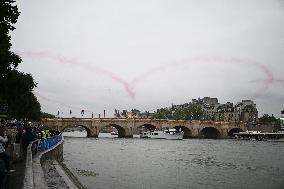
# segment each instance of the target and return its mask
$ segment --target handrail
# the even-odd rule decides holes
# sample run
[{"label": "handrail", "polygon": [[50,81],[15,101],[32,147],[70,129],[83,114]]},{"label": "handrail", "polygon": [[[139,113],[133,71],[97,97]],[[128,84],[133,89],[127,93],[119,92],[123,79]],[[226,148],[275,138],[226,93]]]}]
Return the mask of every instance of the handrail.
[{"label": "handrail", "polygon": [[39,140],[37,147],[37,152],[41,152],[46,150],[53,146],[59,142],[63,139],[63,137],[60,133],[60,135],[56,135],[52,137],[47,138]]},{"label": "handrail", "polygon": [[34,188],[33,167],[33,155],[37,154],[38,152],[42,152],[49,149],[50,148],[60,142],[63,138],[64,137],[60,134],[61,135],[55,135],[55,136],[44,139],[38,139],[34,141],[33,141],[28,145],[27,150],[26,167],[24,181],[23,185],[25,189],[32,189]]}]

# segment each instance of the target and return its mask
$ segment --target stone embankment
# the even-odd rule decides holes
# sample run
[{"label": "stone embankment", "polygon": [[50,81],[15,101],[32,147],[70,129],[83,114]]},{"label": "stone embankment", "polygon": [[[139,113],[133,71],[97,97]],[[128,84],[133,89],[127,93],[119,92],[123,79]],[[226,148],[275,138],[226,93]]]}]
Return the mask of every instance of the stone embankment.
[{"label": "stone embankment", "polygon": [[83,188],[76,186],[73,182],[63,169],[60,163],[63,159],[63,139],[51,147],[44,151],[35,153],[38,146],[38,141],[33,143],[29,145],[27,151],[26,166],[24,184],[23,189],[44,189],[53,188],[70,189],[74,189]]}]

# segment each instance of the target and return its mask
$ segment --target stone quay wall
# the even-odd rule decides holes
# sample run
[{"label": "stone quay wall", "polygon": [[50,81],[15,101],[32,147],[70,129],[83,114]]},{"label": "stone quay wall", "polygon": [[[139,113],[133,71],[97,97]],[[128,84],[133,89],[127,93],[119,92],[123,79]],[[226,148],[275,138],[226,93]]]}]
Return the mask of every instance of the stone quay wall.
[{"label": "stone quay wall", "polygon": [[36,146],[36,142],[31,143],[28,147],[27,149],[26,166],[24,182],[23,187],[25,189],[48,189],[48,187],[44,177],[44,173],[42,168],[42,164],[45,160],[50,159],[59,161],[59,162],[63,160],[63,140],[62,140],[50,148],[42,152],[37,153],[33,155],[33,150]]}]

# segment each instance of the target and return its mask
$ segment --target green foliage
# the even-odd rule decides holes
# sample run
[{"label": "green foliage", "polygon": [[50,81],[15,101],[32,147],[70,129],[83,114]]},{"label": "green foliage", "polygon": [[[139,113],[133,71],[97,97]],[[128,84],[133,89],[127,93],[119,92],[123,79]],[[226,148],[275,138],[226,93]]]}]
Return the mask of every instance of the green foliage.
[{"label": "green foliage", "polygon": [[203,112],[201,107],[198,105],[193,104],[189,104],[185,106],[182,106],[176,109],[173,114],[173,119],[180,120],[200,120],[202,117]]},{"label": "green foliage", "polygon": [[0,7],[0,77],[3,77],[3,74],[8,70],[10,70],[16,68],[21,61],[21,59],[19,56],[12,52],[10,50],[12,44],[10,42],[11,37],[9,36],[9,32],[10,30],[14,30],[16,28],[12,25],[16,23],[19,15],[20,14],[16,5],[14,5],[15,0],[1,0]]},{"label": "green foliage", "polygon": [[171,108],[163,108],[159,109],[154,113],[152,117],[156,119],[166,119],[185,120],[199,120],[202,118],[203,112],[201,106],[199,105],[189,103],[185,103],[187,104],[180,105],[176,107],[172,106]]},{"label": "green foliage", "polygon": [[282,128],[283,126],[284,128],[284,118],[279,118],[278,121]]},{"label": "green foliage", "polygon": [[259,118],[259,122],[262,123],[273,123],[271,122],[277,123],[280,121],[278,120],[274,117],[274,115],[269,116],[268,114],[264,114],[263,116]]},{"label": "green foliage", "polygon": [[166,108],[160,108],[162,109],[158,109],[157,112],[155,112],[152,116],[153,118],[158,119],[172,119],[172,111],[170,109]]},{"label": "green foliage", "polygon": [[0,104],[8,104],[8,114],[12,117],[19,119],[27,119],[36,120],[40,119],[40,105],[37,99],[32,92],[33,88],[37,86],[33,78],[30,74],[26,74],[18,71],[17,67],[22,61],[20,57],[14,53],[10,51],[11,45],[9,32],[15,29],[14,25],[17,21],[18,17],[20,14],[14,0],[2,0],[0,4]]},{"label": "green foliage", "polygon": [[164,111],[158,111],[154,113],[152,117],[156,119],[167,119],[166,115]]},{"label": "green foliage", "polygon": [[41,118],[56,118],[56,116],[45,112],[41,112]]}]

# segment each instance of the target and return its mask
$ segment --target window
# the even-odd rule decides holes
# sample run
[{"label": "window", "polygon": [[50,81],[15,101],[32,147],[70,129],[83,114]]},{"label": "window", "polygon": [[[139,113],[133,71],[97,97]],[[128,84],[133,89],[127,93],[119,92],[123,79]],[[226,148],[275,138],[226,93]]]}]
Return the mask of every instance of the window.
[{"label": "window", "polygon": [[154,133],[154,135],[158,135],[158,133]]}]

